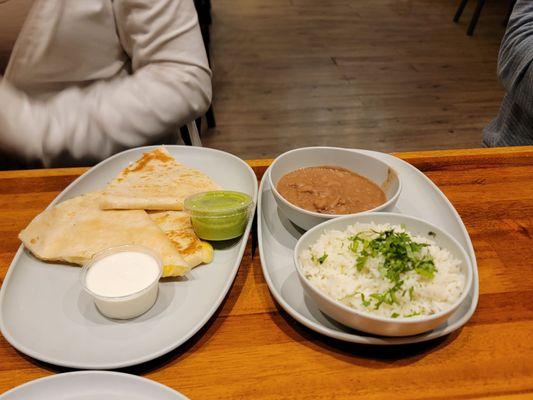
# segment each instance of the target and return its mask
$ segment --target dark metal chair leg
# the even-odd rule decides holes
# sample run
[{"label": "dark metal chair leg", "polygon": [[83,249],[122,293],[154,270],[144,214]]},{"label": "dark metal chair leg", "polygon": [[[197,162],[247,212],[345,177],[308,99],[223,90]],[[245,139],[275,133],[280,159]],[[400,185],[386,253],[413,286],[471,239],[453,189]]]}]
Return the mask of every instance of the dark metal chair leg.
[{"label": "dark metal chair leg", "polygon": [[211,10],[212,8],[211,4],[211,0],[207,0],[206,3],[206,7],[205,5],[206,10],[207,24],[210,25],[212,24],[212,14]]},{"label": "dark metal chair leg", "polygon": [[182,127],[180,127],[180,132],[182,137],[185,144],[191,146],[192,144],[191,138],[189,132],[186,125]]},{"label": "dark metal chair leg", "polygon": [[505,20],[503,22],[503,26],[505,27],[507,26],[511,15],[517,0],[510,0]]},{"label": "dark metal chair leg", "polygon": [[195,121],[197,128],[198,131],[201,136],[202,131],[201,130],[201,124],[202,118],[200,117],[195,120]]},{"label": "dark metal chair leg", "polygon": [[485,0],[478,0],[477,3],[476,8],[473,15],[468,28],[467,33],[470,36],[472,36],[474,32],[476,26],[483,7],[485,3]]},{"label": "dark metal chair leg", "polygon": [[469,0],[461,0],[461,3],[460,3],[455,15],[453,19],[453,22],[458,22],[463,12],[468,1]]},{"label": "dark metal chair leg", "polygon": [[[209,65],[211,66],[210,42],[210,30],[209,28],[212,23],[211,6],[211,0],[194,0],[194,1],[198,15],[201,32],[208,60]],[[206,118],[208,128],[212,128],[216,127],[215,117],[212,104],[211,104],[205,116]],[[198,118],[196,121],[199,133],[201,134],[201,118]]]},{"label": "dark metal chair leg", "polygon": [[205,116],[206,116],[206,119],[208,128],[212,128],[216,127],[216,123],[215,118],[213,107],[211,104],[210,106]]}]

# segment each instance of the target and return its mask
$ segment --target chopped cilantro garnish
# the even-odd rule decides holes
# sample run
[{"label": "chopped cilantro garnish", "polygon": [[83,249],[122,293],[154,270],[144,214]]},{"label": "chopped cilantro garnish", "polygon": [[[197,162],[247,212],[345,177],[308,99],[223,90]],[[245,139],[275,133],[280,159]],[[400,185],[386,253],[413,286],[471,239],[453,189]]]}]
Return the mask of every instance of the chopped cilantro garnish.
[{"label": "chopped cilantro garnish", "polygon": [[436,271],[436,268],[432,259],[428,261],[424,261],[415,267],[415,271],[420,275],[424,277],[424,278],[431,279],[433,278]]},{"label": "chopped cilantro garnish", "polygon": [[362,255],[358,257],[355,265],[357,270],[357,271],[361,272],[365,265],[368,258],[368,255]]},{"label": "chopped cilantro garnish", "polygon": [[414,297],[414,287],[410,287],[409,290],[409,299],[412,301]]},{"label": "chopped cilantro garnish", "polygon": [[391,318],[398,318],[399,316],[399,314],[395,312],[396,313],[392,313],[391,315]]},{"label": "chopped cilantro garnish", "polygon": [[311,261],[315,263],[323,264],[326,259],[327,259],[328,255],[325,253],[320,257],[316,257],[316,255],[311,255]]},{"label": "chopped cilantro garnish", "polygon": [[340,301],[343,301],[352,298],[358,294],[361,296],[361,304],[365,307],[366,307],[370,306],[371,302],[368,300],[366,300],[364,293],[361,293],[357,291],[347,295],[340,299]]},{"label": "chopped cilantro garnish", "polygon": [[358,249],[358,242],[354,240],[353,242],[352,240],[349,246],[350,251],[354,252],[352,253],[357,253]]},{"label": "chopped cilantro garnish", "polygon": [[[407,232],[396,232],[392,229],[381,232],[371,231],[361,232],[356,235],[349,237],[350,243],[350,250],[357,255],[355,266],[360,273],[365,266],[369,258],[380,258],[380,262],[377,268],[381,275],[394,285],[383,293],[374,293],[370,296],[376,301],[374,305],[377,310],[384,303],[389,304],[398,303],[396,293],[402,289],[403,282],[401,279],[404,273],[414,270],[419,275],[427,279],[433,279],[436,269],[433,259],[429,253],[422,251],[429,244],[414,242]],[[414,292],[412,286],[409,290],[410,301]],[[406,290],[398,293],[403,297]]]},{"label": "chopped cilantro garnish", "polygon": [[401,288],[403,281],[399,281],[391,288],[382,293],[374,293],[369,296],[376,300],[375,309],[379,309],[379,307],[384,303],[390,305],[395,303],[399,303],[395,293]]},{"label": "chopped cilantro garnish", "polygon": [[338,300],[344,301],[342,300],[348,300],[346,299],[352,298],[358,294],[360,293],[358,291],[354,291],[354,292],[345,296]]},{"label": "chopped cilantro garnish", "polygon": [[421,312],[413,312],[413,313],[405,315],[404,314],[404,318],[408,318],[421,315]]}]

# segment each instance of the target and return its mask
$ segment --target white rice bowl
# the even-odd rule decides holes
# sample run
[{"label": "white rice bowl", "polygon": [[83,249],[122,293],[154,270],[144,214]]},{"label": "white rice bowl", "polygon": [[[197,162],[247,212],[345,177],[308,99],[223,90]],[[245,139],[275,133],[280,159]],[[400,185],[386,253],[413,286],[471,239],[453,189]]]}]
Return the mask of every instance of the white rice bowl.
[{"label": "white rice bowl", "polygon": [[[327,296],[361,312],[383,317],[402,319],[409,319],[431,315],[449,309],[459,298],[465,289],[466,278],[461,268],[461,261],[453,257],[449,251],[440,247],[432,240],[411,234],[399,225],[366,223],[356,223],[343,231],[335,230],[326,230],[315,243],[300,253],[299,262],[301,273],[314,287]],[[397,301],[390,304],[383,302],[376,308],[377,300],[371,295],[385,292],[395,286],[377,268],[383,259],[369,257],[363,268],[359,272],[355,265],[361,249],[355,252],[350,249],[351,237],[361,232],[382,232],[393,229],[395,233],[407,233],[413,242],[427,244],[420,253],[431,256],[436,270],[432,278],[425,277],[413,270],[401,274],[402,287],[395,295]],[[316,260],[327,255],[321,262]]]}]

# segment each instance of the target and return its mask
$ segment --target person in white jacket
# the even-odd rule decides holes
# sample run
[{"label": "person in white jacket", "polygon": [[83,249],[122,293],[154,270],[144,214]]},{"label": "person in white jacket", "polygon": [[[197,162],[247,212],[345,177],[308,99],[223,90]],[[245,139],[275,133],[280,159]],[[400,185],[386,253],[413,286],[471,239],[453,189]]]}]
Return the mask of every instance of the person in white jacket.
[{"label": "person in white jacket", "polygon": [[169,135],[177,137],[178,128],[204,113],[211,102],[211,76],[194,6],[193,0],[35,0],[15,45],[4,76],[0,78],[0,157],[16,157],[29,165],[55,166],[91,164],[126,148],[168,141]]}]

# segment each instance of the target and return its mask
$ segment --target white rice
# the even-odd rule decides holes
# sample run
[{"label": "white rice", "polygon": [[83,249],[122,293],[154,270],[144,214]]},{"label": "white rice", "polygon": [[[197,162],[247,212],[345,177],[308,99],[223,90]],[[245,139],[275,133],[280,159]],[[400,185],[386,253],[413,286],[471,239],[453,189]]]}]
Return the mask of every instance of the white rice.
[{"label": "white rice", "polygon": [[[384,317],[395,317],[399,318],[429,315],[449,308],[462,294],[465,284],[465,277],[461,269],[461,262],[453,257],[448,250],[441,248],[432,240],[412,235],[400,226],[387,224],[363,224],[357,223],[342,231],[333,230],[325,231],[314,245],[301,252],[299,259],[302,273],[318,290],[352,308]],[[413,270],[401,274],[402,288],[396,295],[398,303],[389,304],[383,303],[376,309],[376,301],[370,297],[374,293],[383,293],[395,285],[378,272],[379,257],[373,258],[369,257],[363,269],[359,272],[355,266],[360,249],[355,254],[350,248],[351,242],[348,238],[362,232],[369,231],[381,232],[392,229],[397,233],[406,232],[415,243],[426,243],[430,246],[422,248],[423,255],[429,253],[433,258],[436,271],[433,278],[425,278]],[[328,255],[322,263],[316,261],[324,254]],[[371,301],[370,305],[363,305],[363,296],[366,301]]]}]

